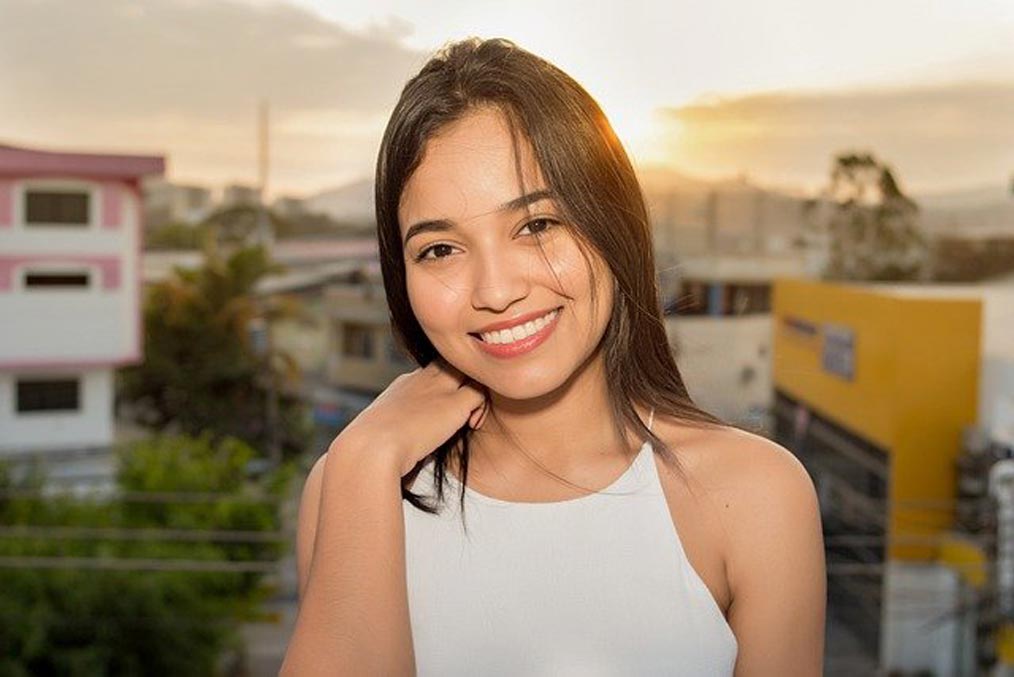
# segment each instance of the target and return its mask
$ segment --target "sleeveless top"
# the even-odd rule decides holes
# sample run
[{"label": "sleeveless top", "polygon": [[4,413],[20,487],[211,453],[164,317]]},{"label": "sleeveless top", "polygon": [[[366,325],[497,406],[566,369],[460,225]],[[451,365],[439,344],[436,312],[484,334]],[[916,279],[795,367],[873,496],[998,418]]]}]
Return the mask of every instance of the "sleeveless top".
[{"label": "sleeveless top", "polygon": [[[739,645],[713,596],[687,559],[667,505],[649,440],[644,443],[627,471],[603,491],[556,502],[509,502],[489,497],[466,487],[465,508],[467,535],[462,526],[458,497],[460,483],[448,472],[449,491],[438,515],[426,513],[404,501],[408,601],[418,676],[572,676],[661,675],[717,677],[732,676]],[[433,492],[432,460],[423,467],[412,485],[413,492],[431,496]]]}]

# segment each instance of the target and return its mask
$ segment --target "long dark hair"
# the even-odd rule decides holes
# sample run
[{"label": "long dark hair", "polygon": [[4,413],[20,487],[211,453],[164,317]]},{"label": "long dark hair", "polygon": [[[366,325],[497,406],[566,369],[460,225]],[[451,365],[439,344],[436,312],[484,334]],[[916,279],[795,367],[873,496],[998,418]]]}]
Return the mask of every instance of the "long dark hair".
[{"label": "long dark hair", "polygon": [[[719,425],[724,422],[699,408],[690,398],[667,340],[656,277],[649,216],[635,172],[623,147],[595,100],[573,79],[553,65],[507,40],[470,38],[444,46],[405,86],[385,130],[376,167],[375,201],[381,266],[395,339],[421,367],[439,356],[412,312],[407,291],[398,209],[403,189],[420,162],[426,142],[438,131],[480,107],[494,107],[504,115],[517,143],[519,134],[527,141],[578,242],[598,253],[613,273],[616,291],[610,318],[601,343],[614,424],[621,439],[632,429],[641,439],[649,439],[666,464],[684,474],[673,451],[644,424],[634,407],[635,403],[684,422],[702,426]],[[461,474],[460,502],[463,511],[468,462],[470,429],[466,424],[433,453],[436,505],[407,489],[422,464],[405,478],[402,495],[419,509],[434,513],[444,497],[444,482],[449,455],[456,452]]]}]

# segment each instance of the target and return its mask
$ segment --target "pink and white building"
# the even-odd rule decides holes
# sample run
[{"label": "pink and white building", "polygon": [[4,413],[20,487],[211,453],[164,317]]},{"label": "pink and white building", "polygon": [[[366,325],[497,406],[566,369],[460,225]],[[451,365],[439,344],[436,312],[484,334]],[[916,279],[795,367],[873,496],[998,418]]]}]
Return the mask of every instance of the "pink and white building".
[{"label": "pink and white building", "polygon": [[163,157],[41,151],[0,145],[0,456],[54,450],[106,448],[113,440],[114,368],[138,362],[142,356],[140,253],[142,233],[140,179],[165,172]]}]

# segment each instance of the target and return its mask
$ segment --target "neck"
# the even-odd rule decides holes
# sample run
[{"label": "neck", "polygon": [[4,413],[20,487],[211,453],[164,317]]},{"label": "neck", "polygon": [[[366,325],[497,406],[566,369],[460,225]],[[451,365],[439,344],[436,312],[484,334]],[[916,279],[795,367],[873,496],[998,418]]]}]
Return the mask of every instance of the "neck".
[{"label": "neck", "polygon": [[480,430],[474,432],[470,442],[475,459],[484,464],[490,462],[499,467],[521,464],[531,466],[532,462],[563,474],[573,469],[586,466],[589,460],[611,456],[629,457],[640,443],[629,434],[625,440],[614,428],[602,352],[596,351],[568,381],[555,390],[540,397],[522,400],[512,400],[491,392],[492,409]]}]

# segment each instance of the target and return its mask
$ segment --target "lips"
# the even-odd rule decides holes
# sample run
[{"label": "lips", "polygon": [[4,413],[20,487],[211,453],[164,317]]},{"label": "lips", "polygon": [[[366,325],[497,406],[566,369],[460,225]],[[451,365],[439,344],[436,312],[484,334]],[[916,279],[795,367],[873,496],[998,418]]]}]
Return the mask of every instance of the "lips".
[{"label": "lips", "polygon": [[483,332],[479,336],[484,342],[496,344],[509,343],[523,339],[536,333],[541,330],[548,324],[554,320],[559,311],[553,310],[533,320],[508,328],[487,332]]},{"label": "lips", "polygon": [[545,314],[523,324],[515,323],[513,329],[502,329],[498,331],[486,332],[486,336],[471,334],[476,340],[479,348],[484,352],[496,358],[507,358],[516,357],[530,352],[547,340],[554,331],[558,323],[562,309],[552,309]]},{"label": "lips", "polygon": [[561,309],[561,307],[551,307],[517,316],[508,320],[504,320],[491,323],[471,333],[473,335],[478,336],[482,334],[506,329],[510,330],[517,326],[520,326],[544,316],[553,311]]}]

